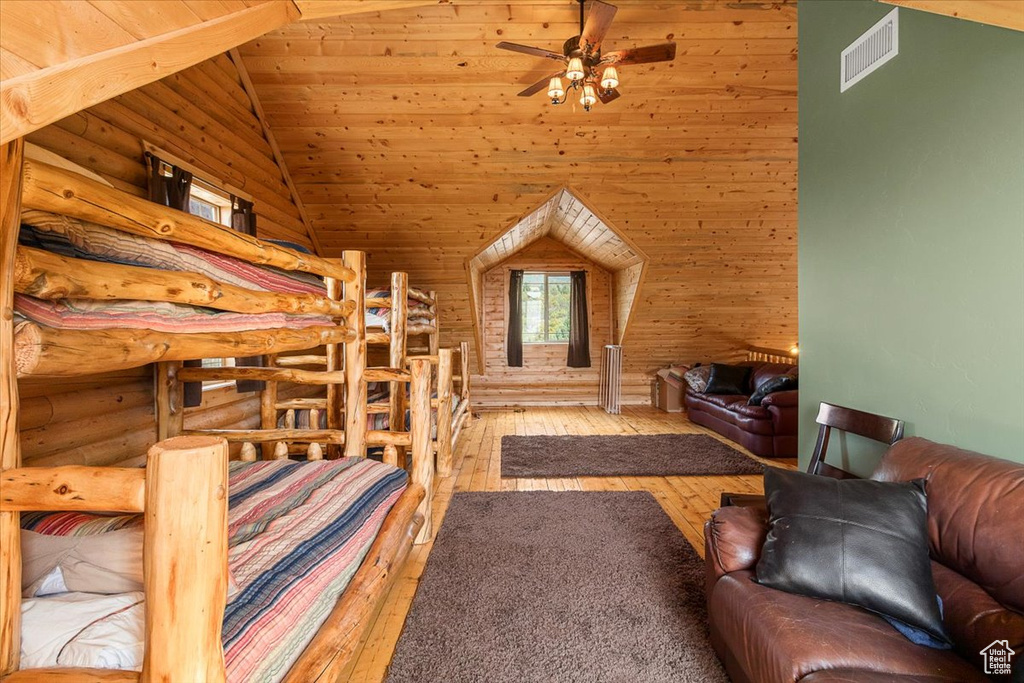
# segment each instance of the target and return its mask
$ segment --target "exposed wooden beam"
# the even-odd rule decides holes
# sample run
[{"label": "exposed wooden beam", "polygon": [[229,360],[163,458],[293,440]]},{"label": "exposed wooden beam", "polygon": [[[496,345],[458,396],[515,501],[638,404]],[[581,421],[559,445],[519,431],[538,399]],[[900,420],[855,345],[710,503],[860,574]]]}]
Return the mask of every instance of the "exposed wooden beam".
[{"label": "exposed wooden beam", "polygon": [[243,87],[248,95],[255,114],[261,126],[266,140],[272,151],[282,177],[291,195],[307,233],[318,256],[323,253],[318,237],[310,221],[304,205],[292,179],[284,157],[268,122],[255,88],[244,63],[243,59],[236,48],[232,48],[228,53],[237,70]]},{"label": "exposed wooden beam", "polygon": [[880,0],[881,2],[906,8],[919,10],[1020,31],[1024,31],[1024,1],[1020,0]]},{"label": "exposed wooden beam", "polygon": [[215,19],[26,74],[0,83],[0,144],[8,142],[81,110],[189,67],[298,19],[299,11],[291,0],[276,0]]},{"label": "exposed wooden beam", "polygon": [[301,12],[303,20],[312,20],[339,17],[357,14],[436,5],[452,4],[451,0],[294,0]]}]

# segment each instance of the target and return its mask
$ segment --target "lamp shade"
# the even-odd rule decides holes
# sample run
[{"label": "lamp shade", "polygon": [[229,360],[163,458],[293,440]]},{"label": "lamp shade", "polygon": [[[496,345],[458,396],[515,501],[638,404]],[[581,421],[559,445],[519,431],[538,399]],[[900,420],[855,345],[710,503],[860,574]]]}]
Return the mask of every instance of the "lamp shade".
[{"label": "lamp shade", "polygon": [[549,99],[556,100],[561,98],[565,95],[565,91],[561,79],[557,77],[550,79],[548,93]]},{"label": "lamp shade", "polygon": [[601,82],[601,87],[606,90],[610,90],[618,87],[619,83],[619,79],[616,68],[611,65],[604,70]]},{"label": "lamp shade", "polygon": [[597,100],[595,88],[590,82],[584,85],[582,97],[581,95],[580,102],[587,110],[595,104]]},{"label": "lamp shade", "polygon": [[578,57],[570,58],[566,71],[566,76],[572,81],[577,81],[582,79],[585,75],[582,60]]}]

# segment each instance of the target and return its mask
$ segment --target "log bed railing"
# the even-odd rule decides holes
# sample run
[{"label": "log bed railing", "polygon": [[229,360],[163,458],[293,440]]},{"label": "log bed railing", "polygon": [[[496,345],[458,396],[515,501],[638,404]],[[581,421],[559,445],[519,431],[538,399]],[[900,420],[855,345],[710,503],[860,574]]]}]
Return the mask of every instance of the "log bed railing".
[{"label": "log bed railing", "polygon": [[[180,420],[184,410],[173,402],[180,361],[209,357],[271,354],[328,346],[328,391],[345,392],[345,453],[365,453],[366,381],[411,382],[412,427],[403,440],[413,451],[411,482],[389,514],[348,588],[284,680],[294,682],[333,680],[355,648],[367,620],[416,538],[429,538],[429,501],[434,469],[430,449],[430,362],[414,359],[406,371],[365,368],[366,340],[363,312],[364,255],[347,251],[342,264],[275,246],[190,215],[127,194],[70,171],[23,158],[24,142],[19,139],[0,147],[0,497],[0,678],[11,683],[57,680],[150,681],[224,681],[225,674],[221,632],[227,585],[227,441],[213,436],[180,436],[161,441],[150,449],[146,469],[68,466],[40,468],[22,467],[18,429],[18,376],[67,377],[158,363],[156,390],[162,435]],[[20,512],[28,510],[77,510],[143,513],[146,647],[142,672],[84,669],[39,669],[19,671],[21,604]],[[53,212],[148,237],[185,243],[255,263],[324,276],[334,297],[297,297],[241,291],[199,276],[57,257],[17,246],[22,208]],[[13,301],[15,291],[42,298],[73,295],[103,299],[127,298],[198,304],[212,308],[266,312],[316,310],[341,319],[339,326],[217,333],[159,334],[145,330],[113,329],[82,331],[49,328],[27,321],[14,326]]]}]

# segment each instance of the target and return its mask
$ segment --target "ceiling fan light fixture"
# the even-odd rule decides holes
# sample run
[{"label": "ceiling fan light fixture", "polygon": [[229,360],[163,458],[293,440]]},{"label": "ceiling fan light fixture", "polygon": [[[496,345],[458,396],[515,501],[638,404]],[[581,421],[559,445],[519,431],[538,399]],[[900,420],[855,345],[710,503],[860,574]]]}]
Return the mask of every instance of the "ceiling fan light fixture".
[{"label": "ceiling fan light fixture", "polygon": [[562,81],[558,76],[550,79],[548,91],[548,95],[551,100],[554,101],[560,100],[565,94],[565,90]]},{"label": "ceiling fan light fixture", "polygon": [[583,88],[583,94],[581,95],[580,102],[583,105],[585,110],[588,111],[596,104],[597,100],[596,92],[593,83],[586,83]]},{"label": "ceiling fan light fixture", "polygon": [[578,81],[584,78],[585,74],[583,66],[582,59],[578,57],[574,57],[569,60],[566,72],[567,78],[574,82]]},{"label": "ceiling fan light fixture", "polygon": [[609,66],[604,70],[601,82],[601,87],[605,90],[611,90],[617,88],[620,83],[617,70],[614,66]]}]

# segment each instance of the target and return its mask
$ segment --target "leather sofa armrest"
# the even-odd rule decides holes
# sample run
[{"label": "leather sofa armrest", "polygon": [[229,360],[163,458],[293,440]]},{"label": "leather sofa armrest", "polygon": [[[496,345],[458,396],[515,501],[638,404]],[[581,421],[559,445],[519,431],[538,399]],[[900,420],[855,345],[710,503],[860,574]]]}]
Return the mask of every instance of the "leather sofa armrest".
[{"label": "leather sofa armrest", "polygon": [[758,506],[751,507],[729,506],[714,511],[704,527],[705,545],[705,560],[707,576],[708,596],[716,582],[724,575],[736,571],[754,568],[759,558],[767,533],[767,513],[765,508]]},{"label": "leather sofa armrest", "polygon": [[774,406],[779,408],[788,407],[798,407],[799,389],[775,392],[767,395],[762,401],[762,406],[766,408]]}]

